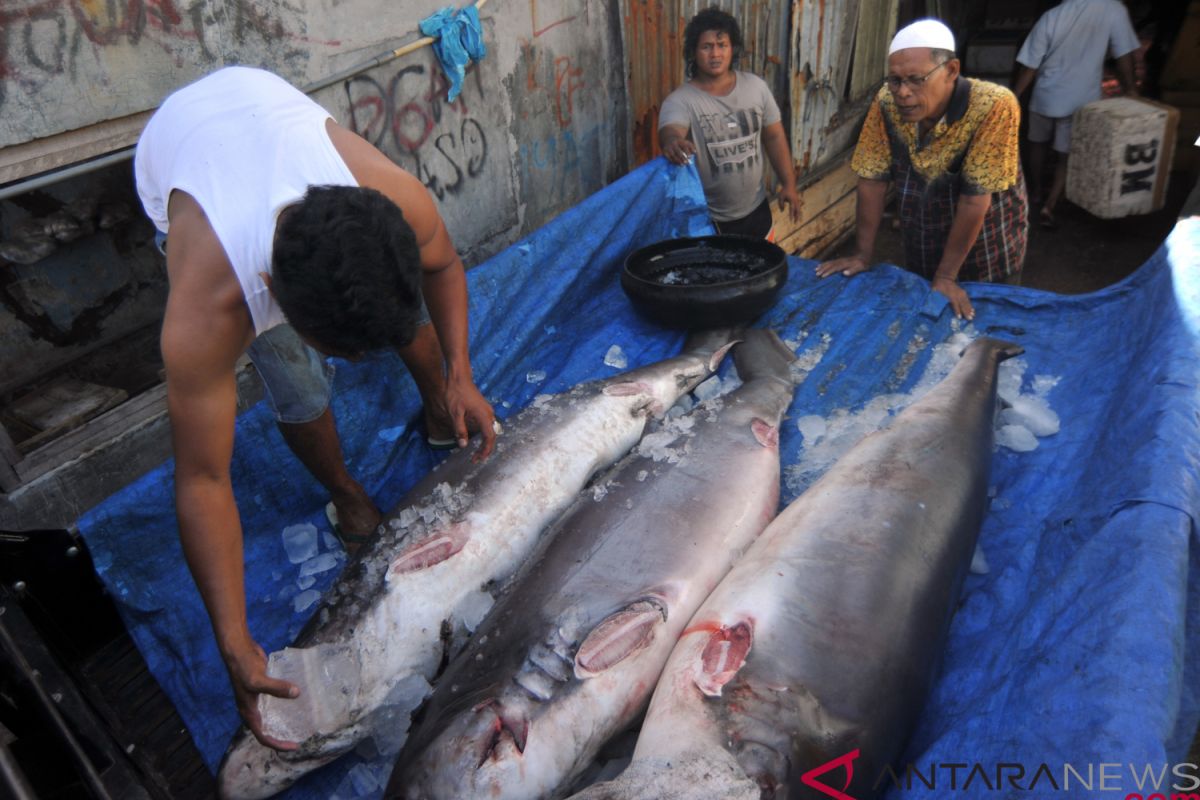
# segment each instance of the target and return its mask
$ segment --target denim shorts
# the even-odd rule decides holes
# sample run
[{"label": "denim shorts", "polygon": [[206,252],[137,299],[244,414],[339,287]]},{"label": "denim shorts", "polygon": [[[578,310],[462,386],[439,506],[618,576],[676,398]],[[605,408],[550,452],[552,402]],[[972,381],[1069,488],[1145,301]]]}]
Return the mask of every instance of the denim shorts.
[{"label": "denim shorts", "polygon": [[[335,368],[318,352],[304,343],[289,324],[275,326],[257,337],[246,351],[264,383],[266,397],[279,423],[305,423],[319,418],[329,405]],[[430,323],[429,312],[422,297],[417,322],[418,328]],[[155,246],[165,255],[166,234],[155,230]]]},{"label": "denim shorts", "polygon": [[257,336],[247,351],[264,384],[266,397],[278,421],[284,423],[302,423],[314,420],[321,416],[329,405],[335,368],[319,353],[301,340],[291,325],[283,324],[272,328]]},{"label": "denim shorts", "polygon": [[[255,337],[247,352],[263,382],[267,399],[278,421],[284,423],[305,423],[319,418],[329,405],[335,368],[323,355],[302,341],[291,325],[281,324]],[[416,327],[423,327],[431,322],[427,308],[422,297]]]}]

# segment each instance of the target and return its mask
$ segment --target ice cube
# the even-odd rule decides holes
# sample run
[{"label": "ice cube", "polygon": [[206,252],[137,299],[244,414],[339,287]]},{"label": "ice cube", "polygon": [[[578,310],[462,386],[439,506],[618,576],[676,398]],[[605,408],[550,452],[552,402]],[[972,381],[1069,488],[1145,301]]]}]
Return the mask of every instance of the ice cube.
[{"label": "ice cube", "polygon": [[970,567],[971,574],[987,574],[990,570],[985,554],[981,546],[977,543]]},{"label": "ice cube", "polygon": [[374,744],[380,755],[393,758],[401,749],[407,738],[410,713],[433,691],[427,681],[419,674],[410,673],[395,684],[389,691],[382,705],[370,714],[370,723],[364,727],[373,732]]},{"label": "ice cube", "polygon": [[818,415],[807,415],[797,419],[797,428],[803,436],[804,444],[808,447],[824,436],[827,430],[827,424],[825,419]]},{"label": "ice cube", "polygon": [[1022,395],[1013,399],[1011,408],[1007,409],[1003,413],[1011,423],[1023,425],[1036,436],[1042,437],[1056,434],[1060,428],[1060,419],[1043,397],[1031,395]]},{"label": "ice cube", "polygon": [[286,648],[271,654],[268,660],[267,671],[270,676],[290,681],[301,689],[298,698],[279,698],[266,694],[259,694],[258,703],[264,730],[270,736],[287,741],[301,742],[314,735],[332,733],[349,724],[350,711],[358,701],[361,684],[361,664],[346,645],[323,644],[308,648]]},{"label": "ice cube", "polygon": [[480,590],[471,593],[464,597],[459,607],[459,611],[464,627],[472,634],[494,603],[494,599],[490,593]]},{"label": "ice cube", "polygon": [[627,358],[619,345],[614,344],[608,350],[604,358],[604,364],[617,369],[625,369],[627,366]]},{"label": "ice cube", "polygon": [[1038,446],[1037,438],[1028,429],[1021,425],[1007,424],[1002,426],[995,436],[996,445],[1020,452],[1034,451]]},{"label": "ice cube", "polygon": [[321,595],[319,591],[309,589],[298,594],[292,599],[294,613],[300,613],[306,610],[319,600]]},{"label": "ice cube", "polygon": [[703,402],[709,400],[722,394],[723,387],[721,378],[717,375],[713,375],[698,385],[693,391],[694,396],[698,402]]},{"label": "ice cube", "polygon": [[301,565],[300,572],[300,577],[312,576],[329,570],[337,566],[339,562],[338,554],[331,552],[326,552],[307,560]]},{"label": "ice cube", "polygon": [[318,548],[318,529],[312,523],[302,523],[297,525],[287,526],[282,530],[282,542],[289,561],[294,564],[298,564],[307,560],[316,555]]},{"label": "ice cube", "polygon": [[380,430],[377,435],[379,439],[391,443],[393,443],[400,439],[407,431],[407,426],[398,426]]}]

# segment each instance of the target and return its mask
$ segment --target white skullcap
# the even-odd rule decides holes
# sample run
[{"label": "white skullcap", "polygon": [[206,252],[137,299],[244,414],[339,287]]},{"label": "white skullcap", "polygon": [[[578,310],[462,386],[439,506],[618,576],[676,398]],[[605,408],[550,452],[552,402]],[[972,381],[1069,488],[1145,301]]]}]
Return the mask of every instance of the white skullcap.
[{"label": "white skullcap", "polygon": [[922,19],[908,25],[896,33],[892,40],[888,53],[889,56],[897,51],[912,48],[926,48],[947,50],[951,52],[955,52],[955,40],[952,32],[942,21],[934,19]]}]

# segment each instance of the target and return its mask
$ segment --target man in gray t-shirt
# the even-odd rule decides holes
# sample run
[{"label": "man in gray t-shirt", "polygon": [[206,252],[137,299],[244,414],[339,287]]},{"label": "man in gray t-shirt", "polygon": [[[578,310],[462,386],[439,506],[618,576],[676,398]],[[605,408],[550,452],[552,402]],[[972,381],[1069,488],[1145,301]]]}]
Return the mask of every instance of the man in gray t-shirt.
[{"label": "man in gray t-shirt", "polygon": [[734,17],[713,8],[698,12],[685,29],[685,56],[688,66],[689,81],[667,96],[659,113],[659,144],[667,160],[680,165],[695,157],[713,221],[719,232],[765,237],[772,233],[771,215],[763,182],[764,158],[770,161],[781,185],[779,197],[789,205],[793,222],[799,219],[800,202],[796,192],[796,177],[778,106],[765,82],[753,74],[731,69],[742,45],[740,30]]}]

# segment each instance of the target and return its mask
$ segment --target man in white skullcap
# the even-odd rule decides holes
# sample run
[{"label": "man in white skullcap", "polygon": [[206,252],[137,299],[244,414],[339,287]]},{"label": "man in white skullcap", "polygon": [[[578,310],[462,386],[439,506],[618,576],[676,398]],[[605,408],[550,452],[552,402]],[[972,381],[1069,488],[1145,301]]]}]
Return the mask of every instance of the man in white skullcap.
[{"label": "man in white skullcap", "polygon": [[939,20],[925,19],[910,24],[895,35],[889,49],[887,77],[869,111],[850,165],[858,176],[856,247],[854,255],[820,263],[815,272],[822,278],[839,273],[847,277],[870,269],[889,182],[895,184],[907,268],[930,279],[933,289],[946,296],[957,318],[972,319],[975,311],[959,280],[1018,283],[1025,255],[1028,229],[1028,205],[1018,152],[1019,107],[1013,93],[1003,86],[961,76],[952,32]]}]

